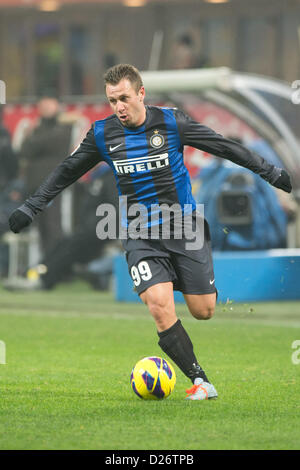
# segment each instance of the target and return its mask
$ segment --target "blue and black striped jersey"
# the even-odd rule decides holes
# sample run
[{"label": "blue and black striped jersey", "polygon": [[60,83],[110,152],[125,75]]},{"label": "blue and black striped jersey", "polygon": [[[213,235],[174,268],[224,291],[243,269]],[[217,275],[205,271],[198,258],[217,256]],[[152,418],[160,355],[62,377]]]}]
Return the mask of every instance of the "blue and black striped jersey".
[{"label": "blue and black striped jersey", "polygon": [[41,185],[39,189],[26,201],[23,210],[29,215],[38,213],[59,193],[100,162],[105,161],[113,170],[120,195],[127,197],[128,206],[137,203],[143,204],[150,211],[155,206],[165,204],[170,205],[178,203],[184,211],[184,207],[194,210],[196,205],[192,194],[190,178],[184,162],[183,152],[185,144],[232,161],[253,171],[272,184],[277,180],[280,174],[280,169],[274,166],[255,153],[238,143],[225,138],[211,129],[195,121],[178,109],[153,106],[146,106],[146,119],[142,126],[131,128],[124,127],[115,114],[95,122],[77,149],[58,166]]},{"label": "blue and black striped jersey", "polygon": [[[151,226],[154,222],[154,211],[159,212],[159,206],[166,203],[169,207],[176,203],[181,207],[183,212],[187,211],[191,212],[195,210],[196,204],[192,195],[191,186],[189,175],[183,159],[183,145],[180,138],[175,115],[173,109],[153,107],[147,107],[146,119],[143,125],[133,128],[127,128],[123,126],[115,115],[107,119],[95,122],[94,129],[95,142],[103,158],[113,168],[120,196],[127,196],[128,208],[135,204],[142,204],[147,208],[148,216],[147,227]],[[161,220],[158,214],[157,221]],[[129,213],[128,220],[132,218]]]}]

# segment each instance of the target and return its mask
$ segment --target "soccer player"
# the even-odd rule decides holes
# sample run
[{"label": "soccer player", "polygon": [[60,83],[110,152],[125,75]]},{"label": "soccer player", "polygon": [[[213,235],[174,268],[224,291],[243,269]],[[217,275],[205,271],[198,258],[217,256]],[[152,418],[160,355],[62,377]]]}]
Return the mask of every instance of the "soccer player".
[{"label": "soccer player", "polygon": [[[217,397],[217,392],[197,360],[190,338],[176,314],[173,289],[181,290],[189,310],[196,319],[207,320],[213,316],[217,295],[215,284],[208,223],[204,220],[204,239],[201,248],[196,250],[188,249],[183,235],[180,240],[174,236],[176,225],[173,216],[171,223],[170,237],[163,237],[163,218],[152,217],[157,207],[163,205],[180,207],[183,215],[190,215],[193,227],[198,227],[195,201],[192,195],[190,179],[183,158],[183,145],[189,145],[232,161],[257,173],[272,185],[287,192],[291,192],[290,178],[286,171],[274,166],[238,143],[225,138],[190,118],[178,109],[144,105],[145,91],[139,71],[131,65],[119,64],[109,69],[104,76],[106,96],[114,113],[107,118],[95,122],[78,148],[59,165],[53,171],[37,190],[20,208],[13,212],[9,220],[11,230],[17,233],[30,224],[33,220],[57,194],[77,180],[100,161],[106,161],[113,169],[120,195],[127,197],[129,207],[141,203],[147,212],[147,232],[158,226],[158,236],[148,238],[144,236],[138,239],[129,236],[122,241],[125,251],[129,270],[137,292],[148,308],[155,321],[161,349],[166,353],[192,382],[192,387],[187,392],[187,399],[198,400]],[[134,222],[135,216],[128,216],[126,223]]]}]

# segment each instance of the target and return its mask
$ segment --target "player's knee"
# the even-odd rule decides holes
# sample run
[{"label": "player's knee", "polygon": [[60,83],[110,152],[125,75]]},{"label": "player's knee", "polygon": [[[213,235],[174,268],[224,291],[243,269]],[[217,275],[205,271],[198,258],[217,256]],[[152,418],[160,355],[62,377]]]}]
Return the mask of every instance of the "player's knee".
[{"label": "player's knee", "polygon": [[151,314],[155,321],[157,327],[160,331],[165,329],[169,327],[172,320],[172,316],[170,310],[168,302],[163,297],[157,297],[152,299],[148,299],[147,304],[149,310]]},{"label": "player's knee", "polygon": [[214,306],[206,306],[199,308],[195,308],[191,310],[191,313],[196,319],[201,320],[208,320],[213,316],[214,312]]},{"label": "player's knee", "polygon": [[167,310],[167,303],[165,299],[161,297],[157,297],[153,298],[148,298],[147,301],[147,305],[149,310],[155,319],[159,319],[159,318],[164,316],[164,315]]}]

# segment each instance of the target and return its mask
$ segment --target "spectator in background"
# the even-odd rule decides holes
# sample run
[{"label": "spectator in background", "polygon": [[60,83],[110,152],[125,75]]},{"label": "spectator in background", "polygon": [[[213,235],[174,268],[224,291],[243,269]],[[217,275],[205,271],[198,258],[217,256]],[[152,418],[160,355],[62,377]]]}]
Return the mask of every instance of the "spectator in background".
[{"label": "spectator in background", "polygon": [[[72,129],[74,122],[67,122],[61,119],[60,105],[58,99],[54,96],[50,94],[41,97],[37,104],[39,115],[39,120],[36,126],[29,135],[25,138],[21,147],[19,157],[23,167],[26,192],[30,194],[37,189],[41,180],[43,180],[49,173],[53,169],[61,162],[70,151]],[[61,221],[61,197],[49,204],[45,212],[37,221],[37,225],[40,237],[42,254],[45,256],[62,237],[63,233]]]},{"label": "spectator in background", "polygon": [[171,68],[176,69],[187,69],[198,68],[202,67],[207,66],[207,60],[204,56],[200,55],[196,49],[195,42],[191,34],[185,33],[178,37],[174,44],[172,58]]},{"label": "spectator in background", "polygon": [[8,131],[3,124],[3,107],[4,106],[0,105],[0,191],[2,192],[7,186],[10,182],[16,178],[18,171],[18,161],[16,156],[12,148],[11,141],[11,137]]},{"label": "spectator in background", "polygon": [[[8,223],[8,217],[11,212],[11,210],[17,207],[24,196],[23,189],[21,182],[17,180],[18,170],[18,162],[17,157],[12,147],[10,134],[3,124],[3,111],[4,107],[0,104],[0,237],[7,231],[9,230]],[[8,264],[8,252],[7,245],[3,244],[0,244],[0,276],[4,276],[7,274]]]},{"label": "spectator in background", "polygon": [[[257,250],[281,248],[287,248],[287,223],[293,220],[296,214],[296,203],[291,193],[286,193],[270,186],[258,176],[232,162],[226,162],[220,159],[213,159],[211,163],[201,170],[198,176],[198,188],[195,197],[198,203],[204,204],[206,217],[212,229],[212,246],[214,250],[226,251],[243,250]],[[271,161],[266,149],[262,147],[259,152],[268,161],[279,165],[283,163]],[[247,146],[240,137],[230,134],[227,138],[240,144]]]},{"label": "spectator in background", "polygon": [[[118,240],[114,241],[109,239],[101,240],[97,237],[95,220],[96,212],[99,202],[113,205],[118,213],[118,194],[114,175],[111,168],[104,163],[83,177],[83,198],[78,217],[78,223],[71,235],[62,237],[53,247],[37,266],[30,268],[27,273],[27,277],[4,281],[4,287],[11,290],[21,290],[52,289],[62,281],[70,280],[74,274],[86,280],[96,289],[105,290],[109,289],[109,279],[112,274],[113,253],[120,251],[120,244]],[[105,257],[105,262],[99,265],[99,271],[93,272],[87,268],[88,263],[95,260],[104,261]]]},{"label": "spectator in background", "polygon": [[[256,152],[263,156],[265,159],[276,166],[282,166],[282,163],[276,153],[268,143],[264,140],[260,138],[252,140],[251,142],[246,143],[239,137],[235,135],[228,135],[227,138],[244,145],[251,150]],[[281,208],[284,212],[287,218],[287,223],[293,222],[296,218],[297,212],[297,203],[292,193],[287,193],[279,190],[275,187],[272,188],[275,193],[279,204]],[[281,246],[285,248],[285,245]]]}]

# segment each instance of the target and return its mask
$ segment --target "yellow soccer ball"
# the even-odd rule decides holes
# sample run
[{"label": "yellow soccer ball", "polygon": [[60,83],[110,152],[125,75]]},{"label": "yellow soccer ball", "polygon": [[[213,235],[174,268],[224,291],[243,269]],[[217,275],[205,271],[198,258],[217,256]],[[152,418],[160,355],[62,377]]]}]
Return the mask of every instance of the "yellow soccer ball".
[{"label": "yellow soccer ball", "polygon": [[132,370],[130,380],[132,389],[139,398],[150,400],[162,399],[169,396],[172,392],[175,386],[176,380],[176,375],[174,369],[170,363],[164,359],[156,356],[146,357],[138,361]]}]

